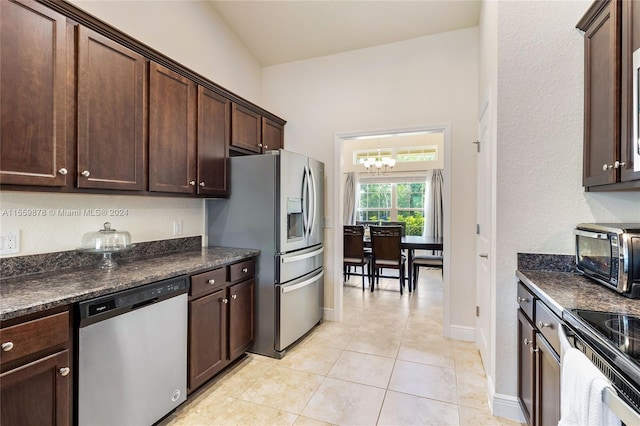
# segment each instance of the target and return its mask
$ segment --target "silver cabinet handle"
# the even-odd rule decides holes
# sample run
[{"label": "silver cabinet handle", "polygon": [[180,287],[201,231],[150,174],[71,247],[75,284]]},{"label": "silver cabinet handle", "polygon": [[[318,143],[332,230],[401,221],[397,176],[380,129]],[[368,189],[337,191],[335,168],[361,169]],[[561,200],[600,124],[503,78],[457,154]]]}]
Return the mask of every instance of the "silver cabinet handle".
[{"label": "silver cabinet handle", "polygon": [[89,177],[90,176],[90,172],[87,170],[85,170],[80,174],[85,177]]},{"label": "silver cabinet handle", "polygon": [[526,338],[525,337],[523,342],[525,346],[527,346],[533,343],[533,341]]},{"label": "silver cabinet handle", "polygon": [[613,165],[607,165],[605,162],[602,167],[603,171],[605,171],[609,170],[613,168]]},{"label": "silver cabinet handle", "polygon": [[247,269],[246,267],[242,269],[243,274],[244,273],[248,273],[248,267]]},{"label": "silver cabinet handle", "polygon": [[619,167],[623,167],[627,164],[624,162],[615,161],[614,166],[614,168],[618,169]]},{"label": "silver cabinet handle", "polygon": [[66,367],[64,367],[59,369],[59,372],[61,376],[67,376],[70,372],[70,368]]},{"label": "silver cabinet handle", "polygon": [[237,294],[236,296],[235,294],[230,297],[234,300],[238,299],[237,298]]},{"label": "silver cabinet handle", "polygon": [[62,175],[67,175],[68,171],[67,169],[63,167],[58,170],[58,173]]},{"label": "silver cabinet handle", "polygon": [[478,255],[480,256],[478,257],[484,258],[488,258],[488,254],[486,253],[482,253]]},{"label": "silver cabinet handle", "polygon": [[210,279],[206,282],[208,282],[208,284],[213,284],[215,283],[215,279]]},{"label": "silver cabinet handle", "polygon": [[259,147],[263,147],[263,144],[262,143],[258,143],[257,147],[258,146]]},{"label": "silver cabinet handle", "polygon": [[205,185],[205,183],[203,180],[202,183],[201,181],[199,185],[202,187],[206,186]]},{"label": "silver cabinet handle", "polygon": [[546,327],[551,327],[551,324],[549,323],[545,323],[541,321],[538,322],[538,326],[541,330],[542,329]]},{"label": "silver cabinet handle", "polygon": [[226,298],[225,298],[221,301],[225,304],[229,303],[228,302],[228,299]]},{"label": "silver cabinet handle", "polygon": [[517,302],[520,303],[527,303],[529,302],[528,299],[520,297],[519,295],[517,298]]},{"label": "silver cabinet handle", "polygon": [[192,179],[189,183],[189,185],[194,186],[195,186],[196,182],[193,180]]},{"label": "silver cabinet handle", "polygon": [[268,149],[268,146],[266,145],[264,145],[264,149]]},{"label": "silver cabinet handle", "polygon": [[9,342],[11,341],[3,343],[2,343],[1,347],[2,351],[7,352],[12,350],[14,346],[13,342]]},{"label": "silver cabinet handle", "polygon": [[537,348],[531,347],[530,349],[530,353],[532,354],[539,351],[539,348]]}]

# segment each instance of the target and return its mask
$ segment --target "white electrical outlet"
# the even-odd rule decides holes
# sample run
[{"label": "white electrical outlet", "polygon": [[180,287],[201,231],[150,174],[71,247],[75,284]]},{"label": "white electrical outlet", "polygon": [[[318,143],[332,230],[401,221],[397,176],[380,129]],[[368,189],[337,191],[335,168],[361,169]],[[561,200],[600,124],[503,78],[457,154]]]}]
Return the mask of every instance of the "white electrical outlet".
[{"label": "white electrical outlet", "polygon": [[9,254],[20,253],[20,235],[19,231],[0,231],[0,255]]},{"label": "white electrical outlet", "polygon": [[332,228],[332,217],[328,216],[325,216],[324,219],[324,227],[327,228]]},{"label": "white electrical outlet", "polygon": [[183,222],[180,220],[178,220],[173,222],[173,235],[176,236],[182,235],[183,231]]}]

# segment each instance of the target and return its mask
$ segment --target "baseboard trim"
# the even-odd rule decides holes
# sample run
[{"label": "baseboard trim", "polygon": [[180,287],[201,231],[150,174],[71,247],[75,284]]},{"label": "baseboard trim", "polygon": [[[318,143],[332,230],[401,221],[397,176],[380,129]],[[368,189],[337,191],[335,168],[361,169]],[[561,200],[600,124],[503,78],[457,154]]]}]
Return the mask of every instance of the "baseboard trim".
[{"label": "baseboard trim", "polygon": [[335,314],[334,309],[324,307],[323,310],[323,320],[328,321],[335,321]]},{"label": "baseboard trim", "polygon": [[520,422],[521,423],[526,423],[522,410],[518,401],[517,397],[503,394],[496,394],[493,384],[488,376],[487,384],[488,386],[490,408],[493,416],[505,418]]},{"label": "baseboard trim", "polygon": [[452,325],[449,328],[449,334],[448,336],[450,339],[471,342],[475,342],[476,329],[473,327],[458,326]]}]

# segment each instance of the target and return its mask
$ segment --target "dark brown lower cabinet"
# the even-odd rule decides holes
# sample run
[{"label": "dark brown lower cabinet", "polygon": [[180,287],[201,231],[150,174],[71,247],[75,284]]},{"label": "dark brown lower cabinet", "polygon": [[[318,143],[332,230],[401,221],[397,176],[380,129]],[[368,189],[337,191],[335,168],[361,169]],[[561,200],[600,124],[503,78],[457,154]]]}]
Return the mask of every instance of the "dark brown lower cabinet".
[{"label": "dark brown lower cabinet", "polygon": [[533,327],[523,312],[519,309],[518,316],[518,397],[525,419],[526,423],[530,426],[534,425],[535,418],[534,413],[535,381],[535,357],[531,349],[535,343],[535,332]]},{"label": "dark brown lower cabinet", "polygon": [[558,356],[539,332],[536,337],[536,402],[536,413],[537,425],[546,426],[557,425],[560,419],[560,361]]},{"label": "dark brown lower cabinet", "polygon": [[[527,424],[531,426],[556,426],[560,419],[560,380],[561,374],[559,352],[559,342],[554,337],[561,322],[558,316],[529,290],[520,283],[519,293],[518,300],[519,305],[518,318],[518,400]],[[529,306],[534,308],[530,311],[533,318],[528,316],[526,310]]]},{"label": "dark brown lower cabinet", "polygon": [[255,282],[253,278],[239,283],[229,287],[230,304],[229,305],[229,350],[230,358],[234,359],[243,354],[253,344],[254,338],[254,317],[253,313],[255,309],[254,304],[254,294]]},{"label": "dark brown lower cabinet", "polygon": [[[254,260],[249,260],[191,276],[191,283],[189,305],[188,383],[188,392],[191,393],[221,371],[248,350],[254,342],[255,295]],[[242,266],[241,270],[247,271],[246,276],[235,282],[235,271],[238,265]]]},{"label": "dark brown lower cabinet", "polygon": [[226,364],[227,343],[227,326],[226,322],[227,312],[225,301],[225,290],[223,289],[190,302],[189,309],[189,389],[195,389],[222,370]]},{"label": "dark brown lower cabinet", "polygon": [[73,378],[70,358],[72,318],[70,309],[66,308],[30,315],[24,318],[8,320],[2,323],[0,331],[1,350],[0,361],[0,425],[5,426],[42,425],[71,425],[71,397]]},{"label": "dark brown lower cabinet", "polygon": [[1,399],[0,422],[3,426],[42,425],[70,425],[70,397],[71,377],[68,373],[68,367],[70,363],[68,349],[8,371],[0,375],[0,391]]}]

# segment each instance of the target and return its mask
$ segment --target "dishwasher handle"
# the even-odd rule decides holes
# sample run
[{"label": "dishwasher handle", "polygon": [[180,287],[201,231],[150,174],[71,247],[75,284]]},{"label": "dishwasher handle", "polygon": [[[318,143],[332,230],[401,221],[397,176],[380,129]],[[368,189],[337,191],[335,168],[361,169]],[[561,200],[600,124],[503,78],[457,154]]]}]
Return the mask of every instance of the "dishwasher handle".
[{"label": "dishwasher handle", "polygon": [[131,311],[136,310],[155,303],[159,301],[158,297],[151,299],[132,305],[131,310],[130,308]]}]

